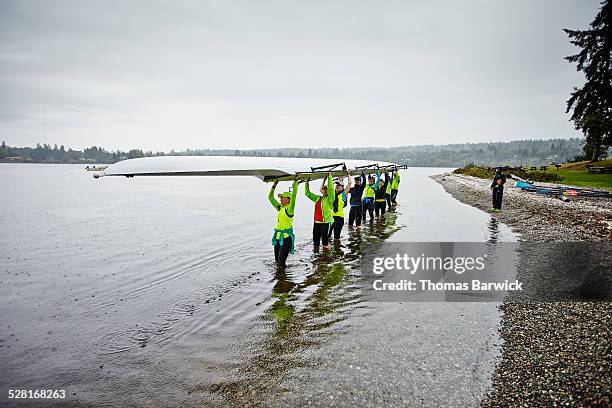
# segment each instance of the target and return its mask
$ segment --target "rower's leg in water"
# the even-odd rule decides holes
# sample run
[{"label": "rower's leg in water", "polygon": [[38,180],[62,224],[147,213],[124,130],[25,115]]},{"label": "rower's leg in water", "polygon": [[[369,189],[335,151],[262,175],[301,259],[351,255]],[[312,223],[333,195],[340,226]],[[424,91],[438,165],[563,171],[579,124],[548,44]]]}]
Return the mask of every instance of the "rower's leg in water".
[{"label": "rower's leg in water", "polygon": [[[335,241],[340,239],[341,231],[343,227],[344,223],[344,217],[336,216],[334,216],[333,231]],[[330,237],[332,232],[330,229]]]},{"label": "rower's leg in water", "polygon": [[324,247],[328,246],[328,235],[329,223],[319,223],[315,222],[313,226],[313,239],[315,248],[319,247],[321,240]]},{"label": "rower's leg in water", "polygon": [[335,216],[333,222],[329,225],[329,229],[327,234],[327,238],[330,239],[334,229],[335,225],[335,218],[336,218]]},{"label": "rower's leg in water", "polygon": [[387,205],[388,212],[389,211],[391,211],[392,207],[391,198],[391,194],[385,194],[385,198]]},{"label": "rower's leg in water", "polygon": [[316,222],[314,223],[313,224],[313,239],[314,247],[317,248],[319,247],[321,239],[321,229],[318,222],[317,224]]},{"label": "rower's leg in water", "polygon": [[362,213],[361,212],[361,206],[351,206],[349,213],[349,226],[352,226],[354,222],[356,226],[360,226],[361,224]]},{"label": "rower's leg in water", "polygon": [[385,209],[385,202],[376,201],[375,204],[375,213],[376,217],[379,217],[381,214],[384,215]]},{"label": "rower's leg in water", "polygon": [[326,223],[320,223],[321,235],[322,242],[324,247],[328,247],[329,245],[328,231],[330,226],[330,224]]},{"label": "rower's leg in water", "polygon": [[289,236],[284,238],[282,246],[278,245],[275,245],[275,254],[276,256],[277,246],[278,248],[277,265],[281,267],[286,267],[286,260],[291,250],[292,240]]},{"label": "rower's leg in water", "polygon": [[372,200],[370,201],[365,201],[364,200],[362,209],[363,221],[364,223],[366,220],[366,216],[369,212],[371,222],[374,218],[374,201]]}]

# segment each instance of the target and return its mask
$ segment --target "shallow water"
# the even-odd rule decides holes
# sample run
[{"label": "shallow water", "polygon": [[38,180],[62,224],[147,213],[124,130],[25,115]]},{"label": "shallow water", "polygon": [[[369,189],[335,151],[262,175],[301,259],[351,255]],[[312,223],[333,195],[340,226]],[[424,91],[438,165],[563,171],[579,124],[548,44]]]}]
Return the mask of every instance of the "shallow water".
[{"label": "shallow water", "polygon": [[[326,255],[313,253],[310,242],[312,205],[301,193],[295,210],[296,251],[285,274],[275,270],[270,239],[276,213],[267,200],[267,185],[252,177],[174,177],[110,178],[95,180],[78,165],[0,164],[3,194],[0,198],[0,328],[0,374],[3,402],[8,389],[66,389],[70,401],[103,405],[162,405],[235,402],[298,403],[311,394],[316,398],[348,388],[368,389],[363,372],[355,373],[349,360],[359,359],[376,374],[394,372],[385,358],[407,349],[394,377],[399,385],[412,384],[409,402],[443,388],[451,400],[466,390],[450,391],[443,381],[461,377],[468,366],[473,384],[467,404],[477,401],[486,384],[499,316],[493,304],[373,304],[361,300],[359,288],[359,250],[362,240],[423,241],[511,241],[515,235],[488,215],[456,201],[427,176],[446,169],[409,169],[403,173],[397,212],[358,231],[343,230],[343,242]],[[417,355],[427,371],[437,366],[442,378],[419,376],[419,381],[411,381],[406,367],[414,368]],[[375,400],[380,394],[373,386],[366,399]],[[366,344],[379,344],[376,354]],[[403,313],[406,318],[399,322],[392,319]],[[451,350],[454,362],[443,356]],[[417,325],[421,330],[405,329]]]}]

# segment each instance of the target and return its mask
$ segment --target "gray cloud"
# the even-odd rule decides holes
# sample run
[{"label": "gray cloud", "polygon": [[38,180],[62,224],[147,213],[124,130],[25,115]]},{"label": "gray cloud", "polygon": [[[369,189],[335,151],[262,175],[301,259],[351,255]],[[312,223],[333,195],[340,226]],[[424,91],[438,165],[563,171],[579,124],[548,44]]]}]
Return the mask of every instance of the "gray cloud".
[{"label": "gray cloud", "polygon": [[95,144],[116,148],[136,147],[161,149],[192,147],[355,146],[397,145],[576,136],[563,111],[570,89],[583,80],[562,58],[573,52],[561,27],[587,27],[600,3],[595,0],[531,1],[525,0],[417,1],[299,1],[218,1],[171,2],[131,1],[86,2],[82,1],[5,1],[0,3],[0,138],[13,146],[45,142],[41,114],[46,110],[47,141],[79,147]]}]

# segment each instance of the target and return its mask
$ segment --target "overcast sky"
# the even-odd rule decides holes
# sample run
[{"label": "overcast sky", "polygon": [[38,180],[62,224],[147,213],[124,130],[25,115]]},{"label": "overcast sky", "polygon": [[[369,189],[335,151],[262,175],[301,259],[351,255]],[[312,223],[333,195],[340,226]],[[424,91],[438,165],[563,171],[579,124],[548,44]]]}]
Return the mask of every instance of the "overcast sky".
[{"label": "overcast sky", "polygon": [[195,1],[0,1],[0,138],[10,145],[61,144],[79,149],[94,144],[113,149],[138,148],[160,150],[191,148],[337,147],[414,145],[578,136],[564,112],[570,89],[584,80],[563,57],[575,52],[561,28],[586,28],[599,8],[599,0],[535,0],[270,1],[199,0]]}]

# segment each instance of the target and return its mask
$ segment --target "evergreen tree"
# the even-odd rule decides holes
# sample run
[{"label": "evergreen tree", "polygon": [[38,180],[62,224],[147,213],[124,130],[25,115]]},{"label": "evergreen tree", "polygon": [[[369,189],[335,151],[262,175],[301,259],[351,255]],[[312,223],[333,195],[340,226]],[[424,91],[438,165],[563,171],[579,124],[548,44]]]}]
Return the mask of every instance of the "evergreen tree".
[{"label": "evergreen tree", "polygon": [[591,161],[597,160],[612,144],[612,7],[609,0],[601,2],[602,6],[588,30],[574,30],[564,29],[570,39],[571,43],[581,49],[579,53],[565,58],[568,62],[577,64],[577,71],[583,71],[586,81],[582,88],[575,87],[567,104],[566,114],[573,110],[571,118],[577,130],[581,130],[585,135],[584,152],[590,156]]}]

